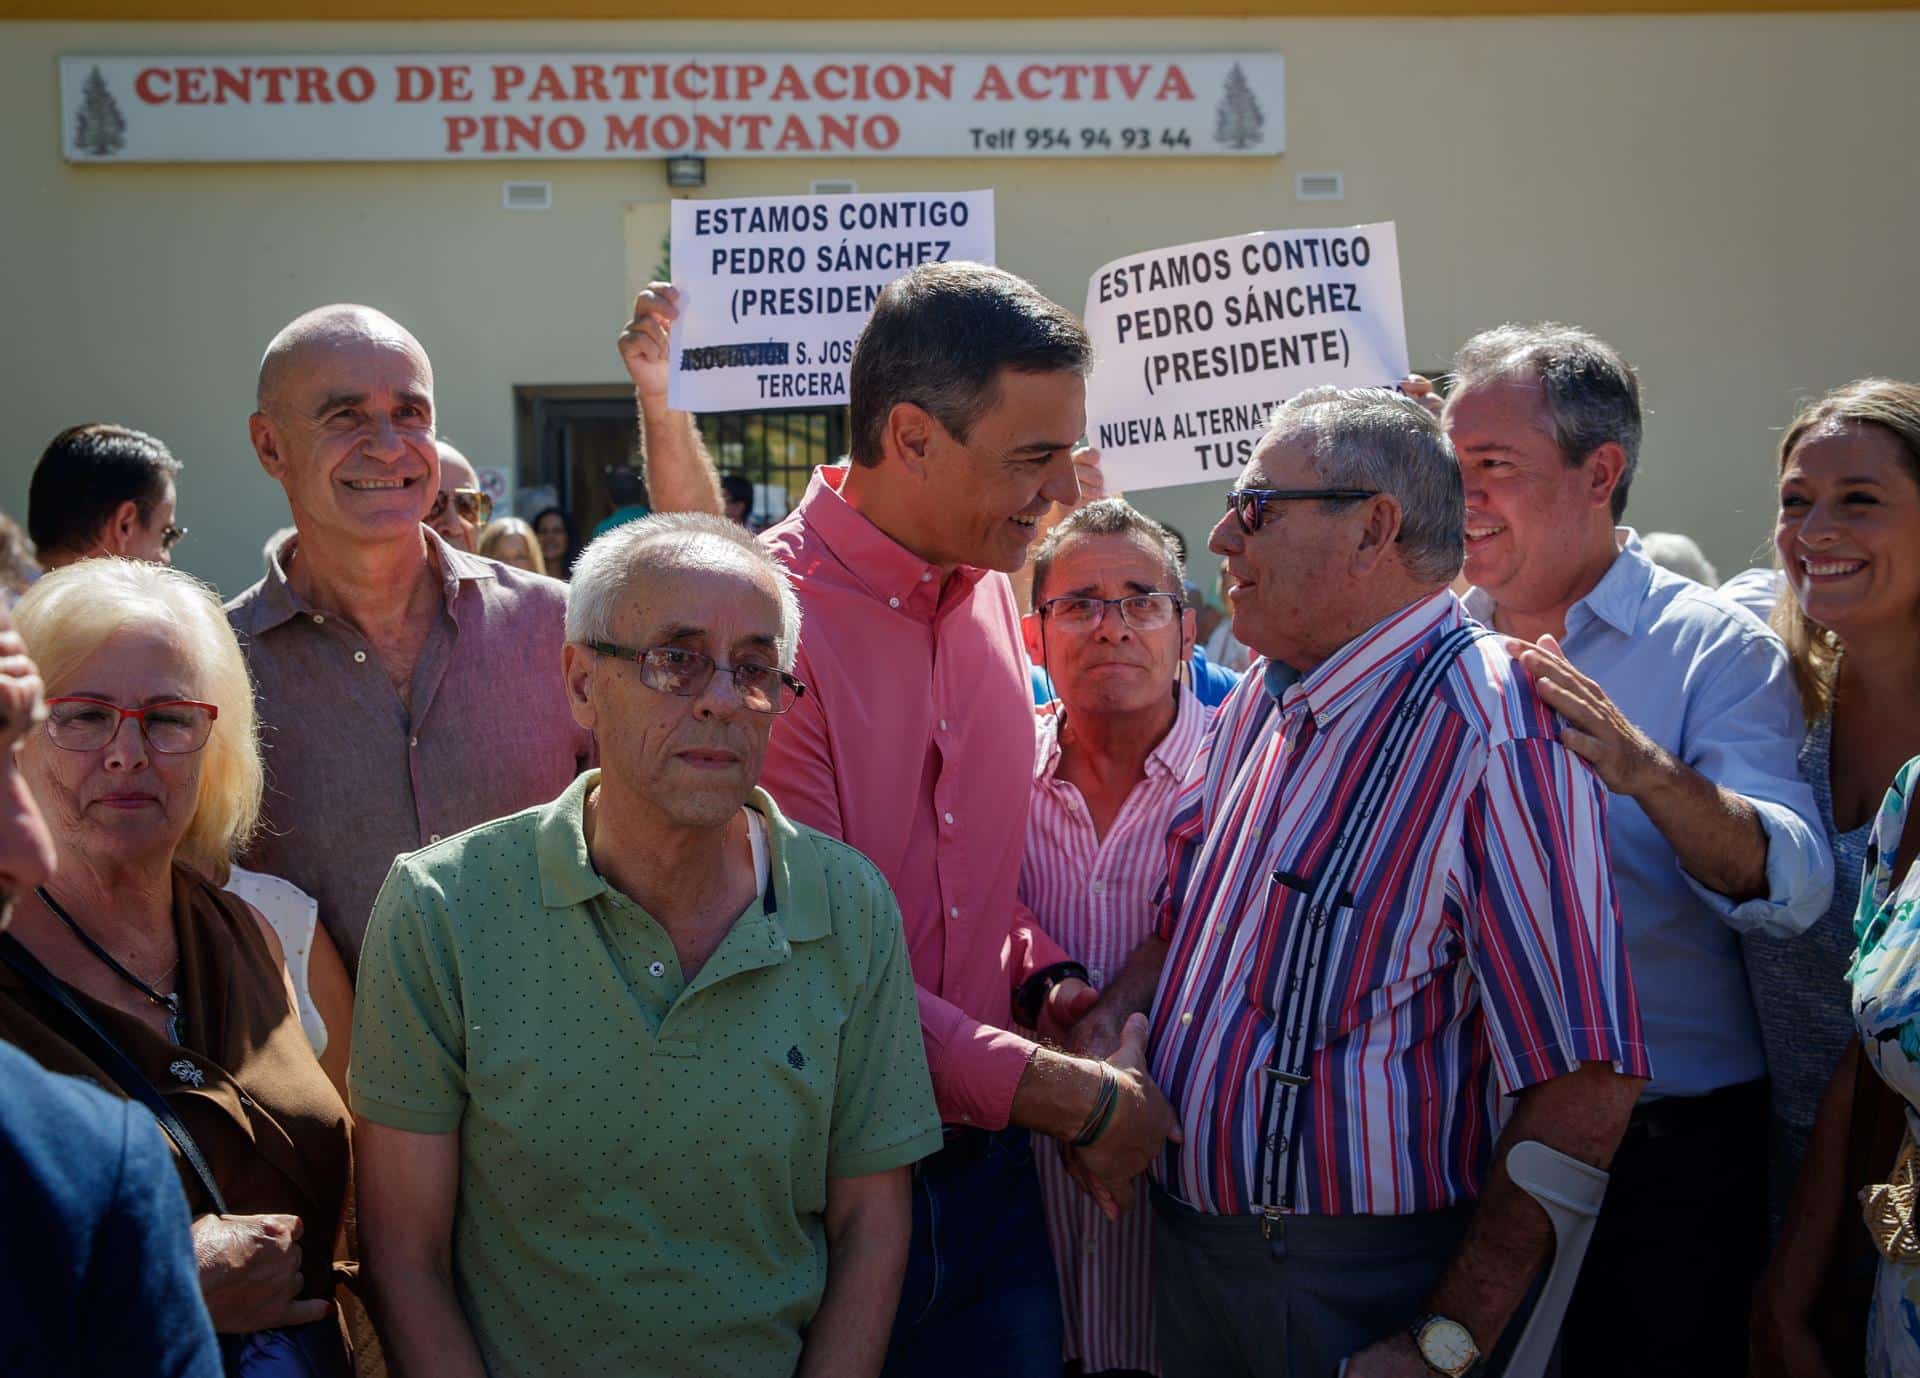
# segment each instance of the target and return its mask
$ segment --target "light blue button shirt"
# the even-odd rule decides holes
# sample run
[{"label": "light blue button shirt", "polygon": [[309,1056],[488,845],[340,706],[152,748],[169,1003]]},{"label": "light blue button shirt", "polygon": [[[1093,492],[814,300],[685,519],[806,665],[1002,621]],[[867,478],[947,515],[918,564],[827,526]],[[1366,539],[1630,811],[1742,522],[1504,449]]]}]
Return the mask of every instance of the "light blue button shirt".
[{"label": "light blue button shirt", "polygon": [[[1767,835],[1767,896],[1737,904],[1700,884],[1682,869],[1674,850],[1635,801],[1611,793],[1608,820],[1610,854],[1654,1078],[1646,1095],[1692,1096],[1763,1077],[1767,1068],[1737,936],[1744,932],[1790,937],[1808,929],[1828,907],[1833,865],[1812,792],[1799,775],[1795,758],[1806,728],[1783,644],[1759,619],[1702,586],[1652,564],[1631,528],[1618,528],[1622,550],[1594,590],[1569,608],[1562,646],[1570,663],[1595,681],[1634,725],[1690,768],[1752,804]],[[1491,626],[1495,605],[1477,588],[1464,600],[1471,615]]]}]

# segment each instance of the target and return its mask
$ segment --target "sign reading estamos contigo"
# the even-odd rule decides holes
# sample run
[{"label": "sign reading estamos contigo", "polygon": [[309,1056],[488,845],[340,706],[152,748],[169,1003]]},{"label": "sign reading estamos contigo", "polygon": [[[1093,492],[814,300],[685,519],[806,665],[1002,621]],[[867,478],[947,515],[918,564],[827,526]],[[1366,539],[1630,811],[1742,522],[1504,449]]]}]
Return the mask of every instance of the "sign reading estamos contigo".
[{"label": "sign reading estamos contigo", "polygon": [[1273,156],[1283,151],[1283,64],[1279,54],[955,55],[686,54],[576,55],[491,53],[410,55],[62,57],[62,149],[70,162],[267,161],[389,161],[697,155],[717,157]]}]

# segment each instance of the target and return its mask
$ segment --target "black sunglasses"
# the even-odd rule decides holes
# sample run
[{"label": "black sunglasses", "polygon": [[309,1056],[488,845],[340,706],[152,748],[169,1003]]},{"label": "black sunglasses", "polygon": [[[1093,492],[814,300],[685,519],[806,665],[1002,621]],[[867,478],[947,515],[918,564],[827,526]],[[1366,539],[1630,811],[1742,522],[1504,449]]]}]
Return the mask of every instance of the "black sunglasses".
[{"label": "black sunglasses", "polygon": [[1264,508],[1270,502],[1319,500],[1324,501],[1356,501],[1378,496],[1378,490],[1342,489],[1284,489],[1242,488],[1229,492],[1226,502],[1227,510],[1233,513],[1244,534],[1251,535],[1259,530],[1264,520]]}]

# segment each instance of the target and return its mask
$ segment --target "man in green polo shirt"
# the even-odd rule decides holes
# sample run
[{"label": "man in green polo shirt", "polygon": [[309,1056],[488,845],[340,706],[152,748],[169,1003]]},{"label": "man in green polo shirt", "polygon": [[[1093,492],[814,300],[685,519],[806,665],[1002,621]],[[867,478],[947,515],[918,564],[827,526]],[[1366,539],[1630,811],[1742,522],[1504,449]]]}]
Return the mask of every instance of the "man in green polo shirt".
[{"label": "man in green polo shirt", "polygon": [[398,859],[379,896],[362,953],[351,1074],[363,1263],[385,1349],[398,1375],[871,1376],[880,1370],[904,1269],[911,1223],[908,1166],[941,1145],[899,915],[887,883],[859,852],[789,821],[756,782],[771,723],[804,689],[791,676],[800,612],[783,569],[720,517],[648,517],[598,537],[580,557],[569,589],[563,671],[575,718],[596,735],[601,763],[550,804],[502,818]]}]

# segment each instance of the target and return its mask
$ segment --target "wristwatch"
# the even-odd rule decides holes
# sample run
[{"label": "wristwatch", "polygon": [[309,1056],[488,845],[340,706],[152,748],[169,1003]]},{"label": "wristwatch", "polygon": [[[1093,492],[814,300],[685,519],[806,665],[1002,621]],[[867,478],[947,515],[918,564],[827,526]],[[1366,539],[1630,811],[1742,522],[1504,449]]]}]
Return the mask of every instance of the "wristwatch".
[{"label": "wristwatch", "polygon": [[1447,1378],[1461,1378],[1476,1366],[1482,1357],[1470,1333],[1464,1325],[1446,1317],[1430,1313],[1416,1317],[1409,1329],[1421,1358],[1430,1370]]}]

